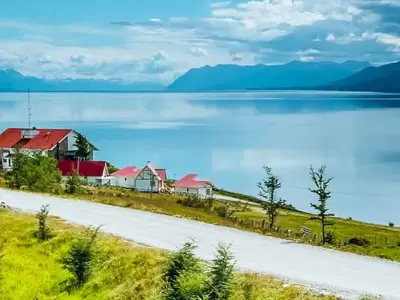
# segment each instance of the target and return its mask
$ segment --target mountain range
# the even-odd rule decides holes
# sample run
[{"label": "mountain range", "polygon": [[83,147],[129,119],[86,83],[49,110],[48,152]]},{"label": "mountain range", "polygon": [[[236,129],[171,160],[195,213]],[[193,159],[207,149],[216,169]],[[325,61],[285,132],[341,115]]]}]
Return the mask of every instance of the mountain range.
[{"label": "mountain range", "polygon": [[24,92],[29,89],[34,92],[55,92],[59,91],[90,92],[95,91],[102,92],[111,91],[118,92],[143,90],[160,90],[165,88],[165,86],[160,84],[148,82],[130,83],[126,83],[121,80],[110,80],[88,79],[60,79],[50,80],[29,76],[25,76],[14,70],[10,69],[8,70],[0,70],[0,92]]},{"label": "mountain range", "polygon": [[172,91],[190,91],[233,90],[264,89],[309,89],[331,83],[338,80],[343,79],[355,73],[371,66],[368,62],[347,61],[343,63],[327,62],[307,62],[293,61],[286,64],[269,66],[260,64],[253,66],[223,65],[218,65],[214,67],[208,66],[189,70],[188,72],[180,77],[167,88]]},{"label": "mountain range", "polygon": [[23,75],[15,70],[0,70],[0,92],[17,92],[30,90],[35,91],[64,92],[96,92],[162,91],[183,92],[208,91],[269,90],[323,90],[346,91],[359,91],[393,93],[400,93],[400,62],[387,64],[377,67],[371,65],[367,62],[348,61],[343,63],[325,62],[307,62],[293,61],[286,64],[270,66],[260,64],[252,66],[226,65],[206,66],[190,70],[181,76],[166,88],[160,84],[148,82],[126,83],[121,80],[75,79],[63,79],[51,80]]},{"label": "mountain range", "polygon": [[325,86],[320,87],[320,89],[327,90],[352,91],[380,92],[391,93],[400,93],[400,61],[396,63],[387,64],[377,67],[369,67],[362,70],[346,78],[332,83]]}]

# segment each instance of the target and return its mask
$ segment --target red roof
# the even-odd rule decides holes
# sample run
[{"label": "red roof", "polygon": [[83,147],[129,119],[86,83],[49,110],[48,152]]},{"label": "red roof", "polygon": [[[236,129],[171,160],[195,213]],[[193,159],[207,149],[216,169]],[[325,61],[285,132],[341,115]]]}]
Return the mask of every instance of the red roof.
[{"label": "red roof", "polygon": [[69,129],[38,129],[38,134],[31,139],[22,139],[22,131],[25,129],[19,128],[9,128],[4,131],[0,136],[0,148],[18,148],[37,150],[51,150],[69,134],[73,130]]},{"label": "red roof", "polygon": [[140,169],[134,166],[130,166],[126,167],[117,171],[110,175],[114,176],[131,177],[135,177],[140,173],[142,169]]},{"label": "red roof", "polygon": [[155,169],[156,172],[161,179],[162,181],[166,181],[167,178],[166,169]]},{"label": "red roof", "polygon": [[[142,171],[145,168],[138,168],[134,166],[128,166],[111,174],[111,176],[115,176],[130,177],[136,178]],[[155,175],[159,177],[161,181],[165,181],[167,176],[166,175],[166,170],[164,169],[154,169],[153,165],[148,164],[147,166],[154,174]]]},{"label": "red roof", "polygon": [[216,187],[215,186],[211,181],[207,180],[196,180],[197,174],[189,174],[187,175],[181,179],[175,182],[175,187],[182,188],[198,188],[205,184],[208,184],[212,186],[212,187]]},{"label": "red roof", "polygon": [[[103,174],[107,174],[107,163],[103,161],[79,161],[79,176],[88,177],[103,177]],[[78,172],[78,161],[59,161],[58,166],[63,176],[70,176],[74,170]]]}]

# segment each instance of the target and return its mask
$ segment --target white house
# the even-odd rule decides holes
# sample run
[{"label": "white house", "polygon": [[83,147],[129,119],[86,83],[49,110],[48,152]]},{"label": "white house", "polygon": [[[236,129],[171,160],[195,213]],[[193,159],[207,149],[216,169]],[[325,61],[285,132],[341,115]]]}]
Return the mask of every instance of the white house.
[{"label": "white house", "polygon": [[[0,169],[8,170],[12,168],[12,162],[15,149],[19,149],[23,152],[28,154],[33,152],[40,151],[45,155],[51,156],[59,160],[65,160],[74,155],[74,152],[78,149],[73,145],[75,144],[77,132],[71,129],[38,129],[34,127],[29,129],[19,128],[9,128],[0,134]],[[91,146],[90,160],[93,160],[93,151],[97,150],[92,144]]]},{"label": "white house", "polygon": [[130,166],[122,169],[112,174],[111,176],[114,177],[113,185],[121,187],[135,189],[139,191],[146,192],[160,192],[165,189],[166,173],[166,169],[158,169],[154,167],[150,162],[144,168],[138,168],[134,166]]},{"label": "white house", "polygon": [[181,195],[191,195],[195,196],[199,198],[213,198],[213,190],[215,186],[211,181],[207,180],[202,180],[196,179],[197,174],[189,174],[174,183],[175,193]]},{"label": "white house", "polygon": [[80,179],[85,181],[90,184],[103,185],[111,185],[113,178],[109,174],[106,162],[102,161],[58,161],[58,167],[62,175],[62,179],[65,183],[74,171],[78,174]]}]

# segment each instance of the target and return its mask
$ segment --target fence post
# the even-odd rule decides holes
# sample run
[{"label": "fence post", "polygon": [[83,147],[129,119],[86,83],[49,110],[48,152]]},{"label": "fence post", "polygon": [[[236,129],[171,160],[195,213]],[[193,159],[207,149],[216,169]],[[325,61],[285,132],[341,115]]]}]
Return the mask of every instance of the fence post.
[{"label": "fence post", "polygon": [[262,222],[262,229],[265,229],[265,219],[263,219]]}]

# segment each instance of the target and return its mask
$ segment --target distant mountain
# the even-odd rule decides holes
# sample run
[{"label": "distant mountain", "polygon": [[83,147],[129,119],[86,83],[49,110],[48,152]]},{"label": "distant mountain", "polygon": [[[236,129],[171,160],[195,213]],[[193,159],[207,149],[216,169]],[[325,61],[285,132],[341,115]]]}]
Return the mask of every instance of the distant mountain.
[{"label": "distant mountain", "polygon": [[25,76],[14,70],[0,70],[0,92],[13,92],[26,91],[29,89],[32,91],[45,91],[54,92],[58,91],[75,92],[84,91],[88,92],[95,91],[113,91],[117,92],[145,90],[161,90],[165,88],[163,85],[155,83],[148,82],[126,83],[120,80],[108,80],[86,79],[66,79],[50,80],[38,78],[37,77]]},{"label": "distant mountain", "polygon": [[332,83],[322,87],[321,89],[328,90],[355,91],[383,92],[390,93],[396,93],[400,92],[400,61],[396,63],[387,64],[379,67],[370,67],[365,69],[346,78]]},{"label": "distant mountain", "polygon": [[188,72],[180,77],[167,88],[172,91],[238,90],[259,89],[305,89],[323,85],[341,79],[345,78],[363,69],[372,66],[366,62],[347,61],[343,63],[325,62],[307,62],[293,61],[287,64],[270,66],[260,64],[252,66],[226,65],[218,65],[214,67],[208,66],[189,70]]}]

